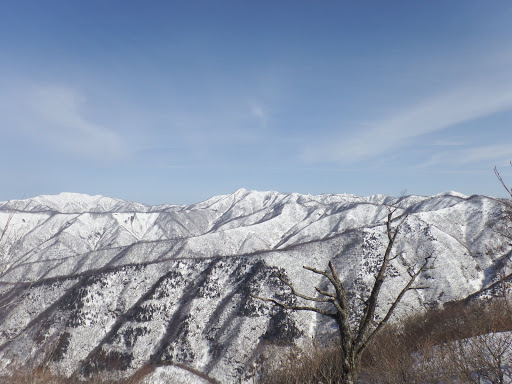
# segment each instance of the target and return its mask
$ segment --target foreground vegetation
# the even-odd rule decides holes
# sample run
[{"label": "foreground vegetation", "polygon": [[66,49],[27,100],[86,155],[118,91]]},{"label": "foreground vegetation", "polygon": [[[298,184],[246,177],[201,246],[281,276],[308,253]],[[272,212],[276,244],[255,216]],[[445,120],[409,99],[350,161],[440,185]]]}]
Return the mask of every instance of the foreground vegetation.
[{"label": "foreground vegetation", "polygon": [[68,377],[56,374],[47,369],[40,367],[32,370],[28,370],[21,367],[13,369],[10,375],[0,376],[0,382],[3,384],[138,384],[142,382],[145,376],[153,371],[154,367],[147,366],[138,371],[129,378],[119,379],[115,380],[111,379],[104,379],[99,376],[95,376],[88,378]]},{"label": "foreground vegetation", "polygon": [[[512,332],[512,309],[504,299],[497,299],[489,303],[456,303],[441,309],[430,310],[424,313],[411,316],[397,323],[389,325],[375,339],[365,352],[362,359],[359,383],[372,384],[449,383],[496,383],[503,384],[512,382]],[[343,383],[341,370],[339,344],[335,342],[320,344],[315,342],[302,349],[293,348],[283,355],[276,354],[267,356],[261,368],[259,383],[264,384],[326,384]]]}]

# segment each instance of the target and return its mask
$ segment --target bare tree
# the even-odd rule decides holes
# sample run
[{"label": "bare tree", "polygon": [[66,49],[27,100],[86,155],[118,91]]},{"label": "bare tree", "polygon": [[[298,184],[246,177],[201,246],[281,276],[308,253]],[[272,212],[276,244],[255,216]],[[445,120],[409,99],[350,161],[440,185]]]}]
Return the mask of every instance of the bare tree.
[{"label": "bare tree", "polygon": [[[254,298],[272,303],[285,309],[297,311],[312,311],[328,317],[335,320],[338,329],[341,354],[342,368],[341,379],[343,383],[352,384],[357,383],[359,374],[362,355],[369,344],[383,328],[406,293],[411,290],[427,288],[415,284],[417,277],[432,265],[432,254],[426,256],[421,264],[416,269],[410,267],[408,281],[398,294],[387,310],[384,316],[379,320],[376,315],[376,311],[379,305],[379,297],[384,282],[387,276],[387,270],[391,262],[402,253],[393,254],[393,246],[402,226],[407,218],[407,214],[394,219],[397,208],[390,208],[386,222],[387,246],[380,263],[370,294],[364,302],[362,313],[356,326],[351,326],[350,316],[351,312],[346,289],[332,261],[328,262],[328,270],[323,271],[307,266],[303,266],[304,269],[325,277],[333,288],[333,292],[315,287],[316,292],[321,296],[315,297],[303,294],[297,291],[293,284],[280,275],[279,279],[288,286],[293,296],[311,302],[311,305],[289,305],[275,299],[252,295]],[[321,307],[315,306],[317,302]]]}]

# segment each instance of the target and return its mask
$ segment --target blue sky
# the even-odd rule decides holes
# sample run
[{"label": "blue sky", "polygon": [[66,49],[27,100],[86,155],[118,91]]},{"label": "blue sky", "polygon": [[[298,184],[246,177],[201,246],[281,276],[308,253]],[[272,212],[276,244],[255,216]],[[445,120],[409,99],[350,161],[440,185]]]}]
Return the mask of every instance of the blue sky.
[{"label": "blue sky", "polygon": [[406,189],[409,194],[429,195],[452,189],[467,194],[505,195],[492,170],[496,164],[512,185],[512,12],[511,1],[179,1],[22,1],[0,1],[0,149],[2,156],[0,201],[66,191],[105,195],[148,203],[191,203],[241,188],[306,193],[399,194]]}]

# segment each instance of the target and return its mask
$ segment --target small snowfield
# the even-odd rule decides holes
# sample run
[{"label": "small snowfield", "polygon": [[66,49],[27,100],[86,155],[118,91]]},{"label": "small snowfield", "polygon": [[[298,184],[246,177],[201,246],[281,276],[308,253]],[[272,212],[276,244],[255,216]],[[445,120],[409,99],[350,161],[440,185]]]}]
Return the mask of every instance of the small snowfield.
[{"label": "small snowfield", "polygon": [[196,374],[185,369],[181,368],[177,366],[165,366],[157,368],[150,374],[144,378],[141,384],[208,384],[215,383],[215,381],[202,378]]}]

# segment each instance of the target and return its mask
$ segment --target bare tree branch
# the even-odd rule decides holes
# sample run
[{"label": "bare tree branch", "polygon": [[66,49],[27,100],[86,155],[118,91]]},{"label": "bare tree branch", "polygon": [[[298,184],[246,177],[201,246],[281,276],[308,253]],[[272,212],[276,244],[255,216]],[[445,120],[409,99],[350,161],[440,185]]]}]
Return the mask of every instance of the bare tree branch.
[{"label": "bare tree branch", "polygon": [[398,253],[392,257],[390,257],[389,261],[392,261],[403,255],[406,252],[402,251]]},{"label": "bare tree branch", "polygon": [[304,269],[314,272],[314,273],[322,275],[326,277],[331,283],[334,287],[336,284],[336,283],[334,279],[329,273],[325,271],[321,271],[317,269],[307,266],[303,266]]},{"label": "bare tree branch", "polygon": [[303,299],[311,301],[320,302],[329,302],[333,300],[330,298],[317,298],[305,295],[298,292],[296,290],[292,284],[283,278],[281,274],[277,277],[279,277],[279,279],[291,289],[292,294]]},{"label": "bare tree branch", "polygon": [[331,297],[331,298],[335,299],[336,297],[337,296],[333,294],[328,292],[324,291],[317,287],[315,287],[315,290],[319,293],[325,296]]},{"label": "bare tree branch", "polygon": [[358,330],[358,335],[355,341],[355,345],[360,345],[363,341],[374,318],[380,292],[386,276],[386,271],[388,266],[391,253],[397,236],[401,227],[407,218],[409,216],[405,215],[394,229],[392,228],[393,214],[396,210],[389,212],[386,223],[386,228],[388,236],[388,244],[384,254],[382,262],[370,295],[365,305]]},{"label": "bare tree branch", "polygon": [[[413,274],[406,285],[405,285],[391,305],[383,319],[381,320],[375,328],[357,348],[362,352],[375,336],[389,320],[398,305],[407,291],[414,289],[426,289],[422,287],[412,287],[416,279],[427,267],[432,257],[432,253],[425,258],[423,263],[419,269],[415,272]],[[364,338],[367,335],[363,335]]]},{"label": "bare tree branch", "polygon": [[[503,187],[512,198],[512,190],[506,185],[499,172],[497,169],[497,166],[494,167],[494,172],[496,176],[502,185]],[[511,162],[511,167],[512,165],[512,160]]]},{"label": "bare tree branch", "polygon": [[315,307],[305,306],[288,305],[271,298],[266,298],[251,294],[250,295],[251,297],[267,302],[271,302],[280,307],[291,310],[300,310],[313,311],[323,315],[328,316],[332,318],[336,318],[336,314],[335,313],[331,313]]}]

